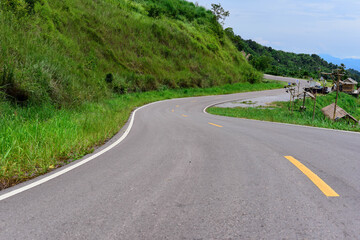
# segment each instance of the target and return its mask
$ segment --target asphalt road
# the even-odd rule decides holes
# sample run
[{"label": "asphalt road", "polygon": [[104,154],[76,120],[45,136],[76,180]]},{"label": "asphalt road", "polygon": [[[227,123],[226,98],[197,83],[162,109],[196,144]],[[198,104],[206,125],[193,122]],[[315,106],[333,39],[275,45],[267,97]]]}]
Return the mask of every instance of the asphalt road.
[{"label": "asphalt road", "polygon": [[[202,111],[206,106],[225,101],[283,93],[284,89],[259,92],[170,100],[149,105],[136,112],[131,131],[124,140],[115,147],[83,165],[42,184],[0,201],[0,239],[200,239],[360,239],[360,134],[218,116],[213,116]],[[289,160],[284,156],[292,156],[313,172],[337,193],[339,197],[329,197]],[[0,197],[73,166],[84,160],[80,160],[68,166],[36,179],[1,192]],[[98,153],[119,139],[123,130],[116,137],[92,155]]]},{"label": "asphalt road", "polygon": [[[264,74],[264,78],[267,79],[281,81],[283,81],[292,83],[296,83],[297,81],[297,79],[288,77],[277,76],[266,74]],[[307,84],[307,82],[308,81],[300,79],[302,80],[299,80],[299,81],[303,86],[303,84]]]}]

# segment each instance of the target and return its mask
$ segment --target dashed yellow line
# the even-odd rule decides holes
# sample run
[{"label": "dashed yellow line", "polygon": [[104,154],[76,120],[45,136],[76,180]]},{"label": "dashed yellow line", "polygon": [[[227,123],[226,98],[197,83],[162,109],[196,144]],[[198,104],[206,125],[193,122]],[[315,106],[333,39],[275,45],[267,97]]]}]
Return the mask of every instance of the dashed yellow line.
[{"label": "dashed yellow line", "polygon": [[285,156],[285,158],[289,160],[292,163],[310,179],[327,197],[339,197],[339,194],[338,194],[328,185],[319,177],[304,165],[297,160],[291,156]]},{"label": "dashed yellow line", "polygon": [[182,114],[183,117],[188,117],[188,115],[186,115]]},{"label": "dashed yellow line", "polygon": [[177,105],[176,104],[176,108],[179,108],[181,106]]},{"label": "dashed yellow line", "polygon": [[173,112],[176,110],[172,109],[172,113]]},{"label": "dashed yellow line", "polygon": [[223,126],[212,123],[209,122],[208,124],[221,128],[223,127]]}]

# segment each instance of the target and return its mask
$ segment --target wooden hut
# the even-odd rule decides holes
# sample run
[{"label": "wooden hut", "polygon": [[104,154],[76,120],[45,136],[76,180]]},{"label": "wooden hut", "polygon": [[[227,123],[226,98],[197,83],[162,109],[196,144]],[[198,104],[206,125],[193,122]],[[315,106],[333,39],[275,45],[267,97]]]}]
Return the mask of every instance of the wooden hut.
[{"label": "wooden hut", "polygon": [[332,104],[325,107],[321,110],[325,116],[331,119],[336,121],[342,119],[342,118],[346,118],[346,119],[354,121],[356,123],[358,123],[357,119],[352,116],[345,111],[345,110],[338,106],[336,108],[335,120],[334,117],[334,111],[335,103]]},{"label": "wooden hut", "polygon": [[356,82],[358,81],[356,81],[351,78],[347,78],[346,80],[342,81],[340,81],[340,91],[341,91],[348,94],[354,94],[355,90],[356,87],[358,83]]}]

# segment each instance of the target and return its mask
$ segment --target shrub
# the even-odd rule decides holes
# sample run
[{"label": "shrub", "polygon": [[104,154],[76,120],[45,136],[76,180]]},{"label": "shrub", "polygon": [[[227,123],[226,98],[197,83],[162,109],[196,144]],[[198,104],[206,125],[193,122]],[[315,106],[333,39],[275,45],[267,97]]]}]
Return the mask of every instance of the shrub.
[{"label": "shrub", "polygon": [[172,89],[178,88],[178,86],[175,81],[174,79],[164,79],[163,82],[165,85]]},{"label": "shrub", "polygon": [[13,102],[22,104],[26,102],[29,98],[29,93],[20,87],[15,81],[14,69],[12,66],[4,65],[3,69],[0,73],[0,90],[5,97]]},{"label": "shrub", "polygon": [[112,73],[108,73],[105,78],[105,81],[109,84],[111,84],[113,82],[114,78]]},{"label": "shrub", "polygon": [[149,4],[147,7],[148,16],[154,18],[159,18],[162,14],[163,12],[161,8],[157,5],[153,4]]},{"label": "shrub", "polygon": [[210,51],[214,52],[214,53],[218,51],[219,49],[217,45],[212,43],[208,43],[207,46],[207,47]]},{"label": "shrub", "polygon": [[159,88],[159,84],[157,80],[156,80],[154,76],[150,75],[145,75],[144,83],[145,81],[144,88],[141,90],[146,91],[158,90]]},{"label": "shrub", "polygon": [[35,4],[39,2],[40,3],[42,3],[42,0],[2,0],[0,3],[1,8],[5,10],[11,11],[20,16],[22,16],[30,13],[34,13]]},{"label": "shrub", "polygon": [[121,77],[117,77],[112,84],[113,88],[113,92],[119,94],[125,94],[129,92],[129,84],[126,83],[125,79]]}]

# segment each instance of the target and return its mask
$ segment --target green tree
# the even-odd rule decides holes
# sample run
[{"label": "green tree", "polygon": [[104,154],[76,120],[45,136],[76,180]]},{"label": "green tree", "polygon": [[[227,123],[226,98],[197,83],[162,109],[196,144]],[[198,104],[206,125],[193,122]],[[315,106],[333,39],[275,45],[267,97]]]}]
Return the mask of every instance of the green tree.
[{"label": "green tree", "polygon": [[339,67],[341,75],[342,74],[343,74],[342,79],[344,80],[348,78],[349,76],[348,77],[348,72],[345,70],[346,68],[345,64],[341,63]]},{"label": "green tree", "polygon": [[255,58],[251,61],[251,63],[256,69],[260,71],[264,71],[270,66],[271,58],[271,57],[266,55],[262,55],[262,56]]},{"label": "green tree", "polygon": [[215,15],[216,19],[219,23],[223,25],[226,18],[226,17],[230,16],[230,12],[229,11],[225,11],[223,7],[222,7],[220,3],[218,4],[211,4],[212,8],[211,9],[212,13]]}]

